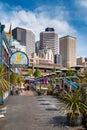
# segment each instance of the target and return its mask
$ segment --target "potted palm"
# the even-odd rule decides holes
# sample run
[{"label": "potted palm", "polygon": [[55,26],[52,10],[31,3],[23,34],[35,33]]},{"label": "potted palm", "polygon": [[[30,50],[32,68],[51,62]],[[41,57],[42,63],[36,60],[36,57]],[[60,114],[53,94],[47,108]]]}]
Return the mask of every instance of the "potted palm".
[{"label": "potted palm", "polygon": [[24,83],[24,78],[22,76],[12,72],[10,75],[10,82],[12,85],[11,95],[18,94],[19,94],[19,91],[17,91],[23,89],[21,88],[23,81]]},{"label": "potted palm", "polygon": [[82,124],[82,116],[84,112],[87,112],[87,105],[84,103],[83,102],[82,98],[81,89],[80,88],[75,90],[74,91],[73,93],[69,93],[65,91],[64,92],[62,96],[61,95],[61,99],[65,102],[67,109],[68,107],[67,120],[69,125],[74,126],[78,126]]},{"label": "potted palm", "polygon": [[[24,79],[21,75],[17,75],[16,78],[16,83],[18,87],[16,90],[16,94],[19,94],[21,92],[21,88],[23,81],[24,83]],[[29,89],[29,88],[28,87],[28,89]]]}]

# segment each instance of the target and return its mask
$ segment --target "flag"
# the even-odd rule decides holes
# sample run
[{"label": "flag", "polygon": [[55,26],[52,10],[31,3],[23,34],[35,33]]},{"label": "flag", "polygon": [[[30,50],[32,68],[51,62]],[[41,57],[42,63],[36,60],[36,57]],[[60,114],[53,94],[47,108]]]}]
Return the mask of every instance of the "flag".
[{"label": "flag", "polygon": [[11,35],[12,35],[12,31],[11,26],[13,25],[10,24],[9,32],[7,32]]},{"label": "flag", "polygon": [[13,36],[12,35],[12,31],[11,27],[12,25],[10,23],[10,27],[8,32],[6,32],[6,36],[9,37]]}]

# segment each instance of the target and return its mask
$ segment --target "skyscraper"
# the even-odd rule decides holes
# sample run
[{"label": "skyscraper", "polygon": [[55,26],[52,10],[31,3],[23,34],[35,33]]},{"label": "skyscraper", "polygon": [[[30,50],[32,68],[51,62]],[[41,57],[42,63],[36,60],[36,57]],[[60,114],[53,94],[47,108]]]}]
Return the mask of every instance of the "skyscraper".
[{"label": "skyscraper", "polygon": [[67,36],[59,38],[59,52],[62,57],[62,63],[63,67],[70,67],[76,65],[76,38],[68,35]]},{"label": "skyscraper", "polygon": [[13,38],[20,42],[20,44],[26,46],[26,53],[28,56],[32,55],[30,54],[35,52],[35,37],[34,33],[30,30],[28,30],[18,27],[16,27],[16,28],[12,30],[12,32]]},{"label": "skyscraper", "polygon": [[36,41],[35,44],[35,52],[37,55],[40,49],[40,41]]},{"label": "skyscraper", "polygon": [[40,49],[46,48],[46,47],[52,50],[54,55],[57,54],[58,54],[58,34],[55,32],[54,28],[46,28],[45,31],[40,33]]},{"label": "skyscraper", "polygon": [[62,64],[62,56],[58,54],[54,55],[54,63],[57,64],[63,65]]}]

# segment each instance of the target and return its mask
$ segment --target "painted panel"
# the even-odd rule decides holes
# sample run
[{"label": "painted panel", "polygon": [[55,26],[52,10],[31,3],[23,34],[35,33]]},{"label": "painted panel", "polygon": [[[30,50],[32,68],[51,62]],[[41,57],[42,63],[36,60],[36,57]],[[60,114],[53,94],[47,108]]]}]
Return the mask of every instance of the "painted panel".
[{"label": "painted panel", "polygon": [[10,59],[10,65],[13,66],[27,66],[28,64],[28,57],[27,56],[24,52],[18,51],[14,53],[13,53]]}]

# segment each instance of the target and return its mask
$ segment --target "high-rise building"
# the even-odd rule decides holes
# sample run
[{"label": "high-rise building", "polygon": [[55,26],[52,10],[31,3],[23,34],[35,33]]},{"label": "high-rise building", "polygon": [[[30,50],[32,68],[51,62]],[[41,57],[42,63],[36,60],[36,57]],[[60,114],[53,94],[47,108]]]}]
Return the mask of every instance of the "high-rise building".
[{"label": "high-rise building", "polygon": [[20,44],[26,46],[26,53],[28,56],[32,55],[30,54],[35,52],[35,37],[34,33],[30,30],[28,30],[18,27],[16,27],[16,28],[12,30],[12,32],[13,38],[20,42]]},{"label": "high-rise building", "polygon": [[63,65],[62,64],[62,56],[58,54],[54,55],[54,63],[57,64]]},{"label": "high-rise building", "polygon": [[76,65],[76,38],[68,35],[60,38],[59,39],[59,53],[62,57],[62,63],[63,67],[71,67],[75,65]]},{"label": "high-rise building", "polygon": [[52,50],[54,55],[57,54],[58,54],[58,33],[55,32],[54,28],[46,28],[45,31],[40,33],[40,49],[46,48],[46,47]]},{"label": "high-rise building", "polygon": [[37,55],[40,49],[40,41],[36,41],[35,44],[35,52]]}]

